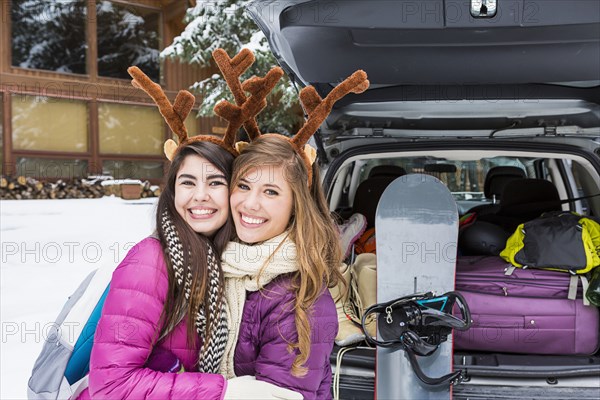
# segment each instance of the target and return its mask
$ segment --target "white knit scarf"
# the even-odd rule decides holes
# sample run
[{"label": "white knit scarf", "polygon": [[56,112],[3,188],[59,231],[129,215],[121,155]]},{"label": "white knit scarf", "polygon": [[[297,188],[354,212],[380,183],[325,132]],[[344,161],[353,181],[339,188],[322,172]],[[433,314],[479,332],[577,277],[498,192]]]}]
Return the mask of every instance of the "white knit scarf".
[{"label": "white knit scarf", "polygon": [[235,242],[230,242],[222,254],[222,265],[225,281],[225,295],[227,306],[229,333],[224,356],[222,360],[220,373],[229,379],[235,377],[234,370],[234,355],[240,328],[241,320],[246,297],[246,291],[257,291],[280,275],[297,271],[298,267],[296,246],[288,237],[288,231],[280,235],[256,245],[251,245]]}]

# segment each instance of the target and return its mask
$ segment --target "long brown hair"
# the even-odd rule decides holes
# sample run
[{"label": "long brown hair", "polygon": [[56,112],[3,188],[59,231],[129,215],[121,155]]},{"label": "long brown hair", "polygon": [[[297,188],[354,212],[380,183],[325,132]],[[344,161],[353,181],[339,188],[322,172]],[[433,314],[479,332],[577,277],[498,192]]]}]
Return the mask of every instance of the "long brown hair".
[{"label": "long brown hair", "polygon": [[295,274],[293,281],[295,296],[295,323],[298,335],[298,342],[290,345],[299,351],[292,365],[292,375],[303,376],[307,371],[304,365],[310,355],[311,331],[309,315],[311,308],[320,296],[325,288],[335,285],[341,277],[339,270],[342,257],[338,236],[319,181],[318,168],[313,164],[313,184],[308,188],[308,174],[305,164],[289,142],[274,135],[263,135],[253,141],[234,161],[232,184],[234,188],[245,175],[253,168],[263,165],[284,166],[284,174],[293,192],[293,209],[288,228],[291,240],[295,243],[297,249],[299,269]]},{"label": "long brown hair", "polygon": [[[211,327],[216,321],[209,320],[209,299],[207,287],[207,256],[208,246],[212,246],[221,272],[220,255],[227,244],[231,240],[234,228],[230,215],[225,224],[213,235],[212,240],[203,235],[196,233],[179,214],[175,207],[175,181],[182,164],[186,157],[193,155],[199,156],[211,163],[224,174],[228,183],[231,181],[231,168],[234,157],[218,145],[208,142],[193,142],[177,152],[171,163],[166,179],[165,186],[158,201],[156,217],[156,227],[166,263],[168,275],[168,289],[166,301],[162,311],[161,318],[162,327],[160,337],[164,336],[176,326],[185,314],[187,318],[187,342],[190,346],[197,343],[197,334],[195,324],[196,313],[202,306],[207,320],[204,335],[205,339]],[[173,266],[170,260],[168,247],[161,221],[161,217],[166,210],[169,214],[182,244],[184,264],[190,266],[193,275],[190,300],[186,300],[184,291],[176,284]],[[219,280],[220,299],[222,297],[223,277],[221,273]],[[219,304],[216,309],[221,309]]]}]

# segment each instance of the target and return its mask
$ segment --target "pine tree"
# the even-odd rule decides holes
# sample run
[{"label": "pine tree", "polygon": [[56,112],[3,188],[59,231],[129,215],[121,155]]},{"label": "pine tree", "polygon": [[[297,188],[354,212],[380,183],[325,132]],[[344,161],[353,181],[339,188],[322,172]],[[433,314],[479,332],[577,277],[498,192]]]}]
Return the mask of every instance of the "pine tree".
[{"label": "pine tree", "polygon": [[84,0],[51,2],[36,0],[12,0],[11,5],[12,35],[12,64],[19,67],[82,74],[86,72],[86,51],[85,34],[86,6]]},{"label": "pine tree", "polygon": [[[268,47],[266,38],[245,12],[245,8],[249,1],[221,0],[198,1],[196,6],[188,9],[186,13],[186,29],[162,52],[162,56],[190,63],[196,63],[206,67],[213,63],[212,52],[218,48],[224,48],[231,57],[245,47],[251,48],[256,57],[256,61],[248,70],[242,79],[255,75],[264,76],[272,66],[278,65]],[[297,91],[292,86],[288,78],[284,76],[268,98],[268,105],[259,115],[257,119],[262,132],[275,132],[287,134],[301,121],[301,112],[297,99]],[[193,85],[191,90],[202,96],[203,101],[199,114],[205,116],[214,116],[213,107],[223,99],[234,101],[224,80],[218,73]]]},{"label": "pine tree", "polygon": [[[58,1],[38,0],[12,0],[11,5],[12,37],[12,64],[19,67],[82,74],[86,74],[86,38],[87,0],[62,0]],[[99,75],[130,80],[126,70],[129,65],[137,65],[155,81],[159,81],[159,57],[158,53],[159,41],[159,13],[147,13],[142,17],[135,8],[107,1],[97,1],[96,6],[98,60]]]},{"label": "pine tree", "polygon": [[147,13],[142,17],[136,8],[107,1],[99,1],[96,5],[97,33],[98,47],[98,67],[99,75],[124,79],[131,79],[126,69],[133,64],[143,70],[153,81],[159,82],[159,13]]}]

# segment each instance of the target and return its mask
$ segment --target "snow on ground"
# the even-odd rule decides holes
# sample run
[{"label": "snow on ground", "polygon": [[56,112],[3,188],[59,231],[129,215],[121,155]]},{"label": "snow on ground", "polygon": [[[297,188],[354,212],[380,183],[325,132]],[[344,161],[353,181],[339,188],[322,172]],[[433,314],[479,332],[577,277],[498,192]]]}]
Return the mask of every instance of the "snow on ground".
[{"label": "snow on ground", "polygon": [[153,230],[156,199],[147,199],[127,201],[112,196],[99,199],[64,200],[0,200],[0,243],[1,247],[0,292],[0,314],[2,339],[0,345],[0,399],[26,399],[26,386],[35,360],[40,350],[48,328],[52,324],[68,297],[91,271],[106,263],[118,264],[131,246],[150,234]]}]

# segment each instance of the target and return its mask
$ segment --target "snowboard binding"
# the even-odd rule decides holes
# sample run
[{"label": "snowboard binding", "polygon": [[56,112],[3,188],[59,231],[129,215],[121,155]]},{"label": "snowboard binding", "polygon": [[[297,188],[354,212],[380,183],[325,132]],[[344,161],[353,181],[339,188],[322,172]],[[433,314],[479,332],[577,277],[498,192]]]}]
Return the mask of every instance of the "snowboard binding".
[{"label": "snowboard binding", "polygon": [[[438,378],[432,378],[424,374],[418,363],[416,356],[430,356],[436,351],[440,344],[446,341],[452,329],[465,330],[469,329],[471,322],[470,312],[465,300],[458,292],[448,292],[440,296],[436,296],[431,292],[421,294],[416,294],[399,298],[385,303],[376,304],[368,308],[362,316],[362,327],[370,344],[381,347],[403,349],[406,353],[413,369],[420,380],[427,385],[434,386],[457,384],[463,379],[460,371],[453,372]],[[379,339],[366,334],[366,325],[367,317],[373,313],[377,314],[377,326]],[[453,315],[453,309],[457,309],[460,313],[460,317]]]}]

